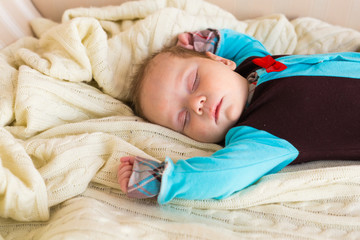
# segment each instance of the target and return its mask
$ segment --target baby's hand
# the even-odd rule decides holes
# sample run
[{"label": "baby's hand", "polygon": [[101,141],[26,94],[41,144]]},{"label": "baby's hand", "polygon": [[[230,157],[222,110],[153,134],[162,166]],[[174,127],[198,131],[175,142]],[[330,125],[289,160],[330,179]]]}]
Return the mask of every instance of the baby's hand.
[{"label": "baby's hand", "polygon": [[150,198],[154,197],[159,194],[162,176],[165,166],[164,162],[161,163],[157,161],[143,158],[142,157],[126,156],[120,159],[121,163],[118,170],[118,182],[122,191],[130,198],[136,198],[141,199],[146,198]]},{"label": "baby's hand", "polygon": [[187,32],[179,34],[177,38],[178,38],[177,45],[178,46],[199,52],[208,52],[215,53],[216,51],[219,35],[218,31],[214,29],[206,29],[204,30],[191,32]]},{"label": "baby's hand", "polygon": [[125,193],[127,193],[128,189],[128,185],[130,177],[133,171],[133,166],[135,157],[133,156],[125,156],[120,159],[121,163],[119,167],[117,176],[118,178],[118,182],[122,191]]},{"label": "baby's hand", "polygon": [[194,50],[193,41],[193,35],[191,33],[187,32],[186,32],[178,35],[178,40],[177,45],[191,50]]}]

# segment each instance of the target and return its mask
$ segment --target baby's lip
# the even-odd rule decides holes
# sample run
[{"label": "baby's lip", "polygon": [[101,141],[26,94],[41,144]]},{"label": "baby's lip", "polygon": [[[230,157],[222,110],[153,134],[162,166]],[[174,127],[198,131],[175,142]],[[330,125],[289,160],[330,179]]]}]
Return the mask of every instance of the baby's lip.
[{"label": "baby's lip", "polygon": [[221,99],[215,107],[214,112],[213,111],[215,122],[217,123],[218,121],[220,110],[222,104],[222,100],[224,99]]}]

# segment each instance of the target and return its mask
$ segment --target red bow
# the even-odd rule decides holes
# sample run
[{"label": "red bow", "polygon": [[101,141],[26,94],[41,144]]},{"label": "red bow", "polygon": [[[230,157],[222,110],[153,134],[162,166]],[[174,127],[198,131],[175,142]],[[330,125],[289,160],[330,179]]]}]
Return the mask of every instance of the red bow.
[{"label": "red bow", "polygon": [[269,55],[267,55],[266,57],[253,59],[252,62],[258,66],[265,68],[267,73],[272,72],[279,72],[284,70],[288,67],[286,65],[274,59]]}]

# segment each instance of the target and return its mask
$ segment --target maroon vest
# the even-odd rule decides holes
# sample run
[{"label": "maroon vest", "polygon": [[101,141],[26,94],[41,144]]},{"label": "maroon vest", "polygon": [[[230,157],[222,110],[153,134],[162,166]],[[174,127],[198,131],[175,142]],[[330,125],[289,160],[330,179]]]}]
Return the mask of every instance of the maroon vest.
[{"label": "maroon vest", "polygon": [[[318,160],[360,160],[360,79],[333,77],[295,76],[272,80],[263,83],[256,87],[253,97],[250,104],[244,112],[238,122],[238,125],[250,126],[260,130],[264,130],[278,137],[286,140],[299,150],[299,157],[292,163],[297,163]],[[251,72],[259,68],[247,60],[237,68],[235,71],[245,77]]]}]

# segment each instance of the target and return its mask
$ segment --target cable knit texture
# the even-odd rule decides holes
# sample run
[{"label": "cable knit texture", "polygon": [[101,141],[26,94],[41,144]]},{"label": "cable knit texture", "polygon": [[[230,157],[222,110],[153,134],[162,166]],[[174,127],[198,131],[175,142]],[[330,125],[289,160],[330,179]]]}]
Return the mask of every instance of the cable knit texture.
[{"label": "cable knit texture", "polygon": [[131,1],[119,6],[100,8],[79,8],[66,11],[61,24],[44,19],[38,19],[31,23],[36,36],[22,39],[0,51],[0,217],[0,232],[2,237],[10,239],[68,239],[72,237],[92,239],[167,239],[236,239],[243,238],[332,239],[360,239],[360,166],[358,162],[336,161],[329,162],[323,161],[287,167],[282,172],[264,177],[254,185],[224,200],[188,201],[176,199],[169,204],[160,208],[154,200],[131,200],[122,193],[117,182],[116,172],[122,156],[133,155],[155,160],[162,161],[168,156],[175,160],[196,156],[207,156],[219,149],[219,145],[199,143],[168,129],[146,122],[135,116],[129,107],[122,102],[128,99],[129,78],[144,57],[166,45],[175,44],[177,34],[186,31],[193,31],[208,28],[230,28],[256,37],[274,54],[300,54],[342,51],[354,51],[360,48],[360,33],[354,30],[337,27],[309,18],[303,18],[290,21],[282,15],[274,15],[240,22],[230,14],[215,6],[200,0],[149,0],[145,1]]}]

